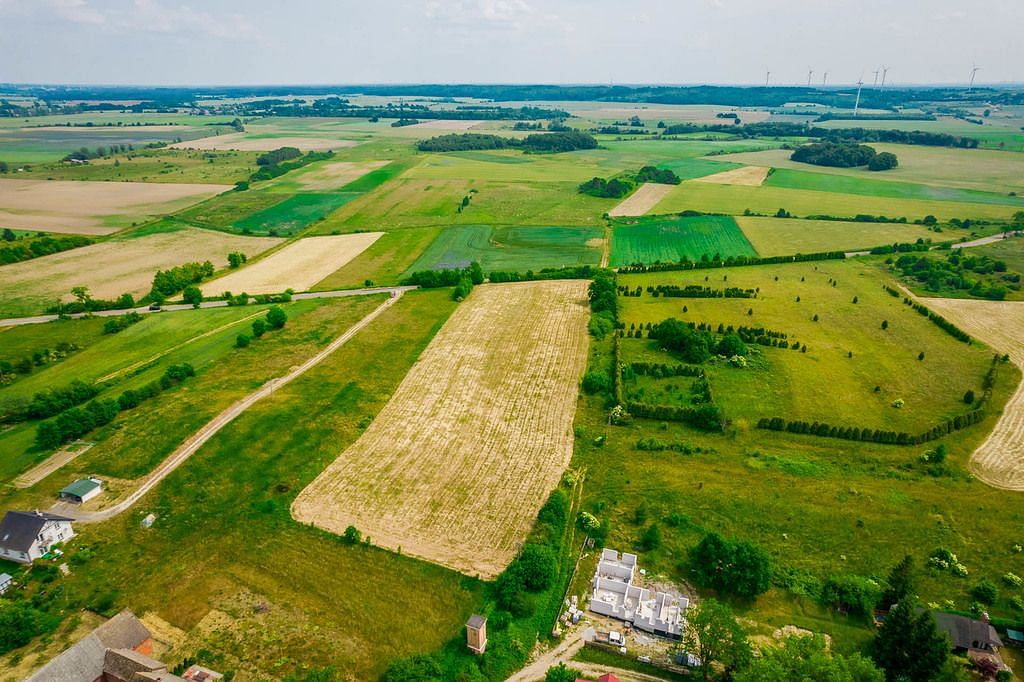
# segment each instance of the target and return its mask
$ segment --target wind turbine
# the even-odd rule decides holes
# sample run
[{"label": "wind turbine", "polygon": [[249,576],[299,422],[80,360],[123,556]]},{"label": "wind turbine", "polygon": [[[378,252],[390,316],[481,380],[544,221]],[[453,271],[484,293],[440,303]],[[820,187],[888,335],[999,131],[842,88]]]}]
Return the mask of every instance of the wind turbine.
[{"label": "wind turbine", "polygon": [[854,113],[854,117],[858,116],[860,97],[861,99],[861,92],[863,84],[863,73],[861,77],[857,82],[858,88],[856,97]]},{"label": "wind turbine", "polygon": [[881,70],[876,70],[872,73],[874,73],[874,79],[873,86],[877,87],[878,83],[878,78],[880,71]]},{"label": "wind turbine", "polygon": [[882,76],[881,87],[885,87],[886,80],[886,76],[889,69],[889,67],[883,65],[882,68]]},{"label": "wind turbine", "polygon": [[768,87],[771,73],[770,71],[767,71],[766,76],[765,87]]},{"label": "wind turbine", "polygon": [[968,91],[972,91],[975,80],[976,74],[980,69],[980,67],[977,67],[976,64],[972,67],[970,81]]},{"label": "wind turbine", "polygon": [[829,72],[825,71],[823,74],[822,81],[822,86],[825,86]]},{"label": "wind turbine", "polygon": [[811,85],[811,79],[814,72],[809,66],[807,82],[807,86],[810,87]]}]

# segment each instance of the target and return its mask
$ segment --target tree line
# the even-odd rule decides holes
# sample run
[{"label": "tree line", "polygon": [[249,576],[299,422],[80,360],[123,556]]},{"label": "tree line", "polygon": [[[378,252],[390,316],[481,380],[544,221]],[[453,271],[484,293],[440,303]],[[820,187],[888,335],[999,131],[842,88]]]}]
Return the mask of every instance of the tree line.
[{"label": "tree line", "polygon": [[94,240],[86,236],[71,235],[58,237],[40,236],[18,240],[14,232],[8,228],[3,230],[2,239],[10,245],[0,246],[0,264],[9,264],[23,261],[93,244]]},{"label": "tree line", "polygon": [[464,268],[416,271],[402,281],[402,285],[412,285],[427,288],[455,287],[452,296],[453,300],[462,301],[468,296],[474,286],[484,282],[484,273],[479,263],[474,261]]},{"label": "tree line", "polygon": [[159,380],[155,380],[138,389],[127,389],[116,399],[105,399],[93,400],[83,407],[71,407],[60,412],[55,418],[41,423],[37,428],[35,442],[41,448],[52,449],[86,434],[95,428],[108,424],[122,411],[128,410],[195,375],[193,367],[188,363],[169,366]]},{"label": "tree line", "polygon": [[[255,182],[273,179],[293,170],[300,168],[315,162],[328,160],[334,157],[334,152],[330,150],[324,151],[311,151],[301,156],[298,149],[291,147],[283,147],[258,157],[257,162],[261,167],[249,177],[249,182]],[[248,189],[248,183],[236,184],[236,189],[243,190]]]},{"label": "tree line", "polygon": [[668,271],[680,271],[729,267],[748,266],[828,260],[840,260],[845,258],[845,253],[841,251],[834,251],[768,257],[729,256],[724,259],[718,258],[713,259],[709,258],[693,261],[684,256],[677,262],[658,262],[649,264],[639,263],[621,267],[617,271],[623,274],[631,274]]},{"label": "tree line", "polygon": [[899,164],[896,156],[889,152],[876,153],[874,149],[868,146],[854,143],[839,143],[826,141],[799,146],[791,153],[790,160],[821,166],[850,168],[851,167],[867,166],[868,170],[875,171],[882,171],[894,168]]},{"label": "tree line", "polygon": [[[0,360],[0,385],[6,385],[12,382],[16,375],[28,375],[37,367],[41,367],[61,360],[76,351],[80,350],[80,346],[72,342],[63,341],[57,343],[53,349],[45,348],[34,351],[18,360],[13,361],[7,360]],[[3,408],[0,406],[0,421],[2,421]]]},{"label": "tree line", "polygon": [[475,133],[454,133],[442,135],[420,141],[417,145],[418,150],[424,152],[444,152],[478,150],[491,150],[512,148],[522,149],[525,153],[555,153],[597,148],[597,142],[594,137],[582,131],[571,130],[567,131],[529,134],[522,139]]},{"label": "tree line", "polygon": [[595,177],[580,184],[576,190],[580,193],[601,198],[620,198],[631,192],[636,184],[651,183],[678,185],[682,180],[671,170],[648,165],[643,167],[634,174],[607,179],[599,177]]}]

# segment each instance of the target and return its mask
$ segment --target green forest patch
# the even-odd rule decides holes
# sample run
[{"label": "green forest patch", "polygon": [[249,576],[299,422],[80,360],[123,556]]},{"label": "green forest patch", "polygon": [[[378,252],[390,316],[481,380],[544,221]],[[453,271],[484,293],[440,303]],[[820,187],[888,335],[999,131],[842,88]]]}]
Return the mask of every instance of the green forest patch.
[{"label": "green forest patch", "polygon": [[682,259],[699,260],[703,257],[757,256],[757,254],[732,217],[726,216],[656,216],[648,218],[633,219],[618,222],[614,225],[612,238],[611,265],[616,266],[638,263],[676,262]]}]

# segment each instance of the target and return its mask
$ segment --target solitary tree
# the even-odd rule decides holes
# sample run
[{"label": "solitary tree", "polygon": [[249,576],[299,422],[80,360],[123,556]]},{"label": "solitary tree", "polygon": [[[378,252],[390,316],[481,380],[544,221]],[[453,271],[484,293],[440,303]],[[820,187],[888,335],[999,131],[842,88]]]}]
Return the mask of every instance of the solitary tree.
[{"label": "solitary tree", "polygon": [[883,594],[881,605],[886,608],[906,598],[915,595],[915,574],[913,558],[907,555],[890,571],[887,582],[888,586]]},{"label": "solitary tree", "polygon": [[195,308],[199,308],[201,303],[203,300],[203,296],[201,290],[195,286],[188,286],[183,291],[183,298],[185,302],[191,304]]},{"label": "solitary tree", "polygon": [[714,664],[722,665],[728,672],[744,669],[751,659],[751,650],[744,631],[738,623],[729,607],[713,599],[705,599],[697,607],[692,607],[688,613],[688,625],[683,640],[686,650],[695,654],[700,660],[699,670],[704,680],[710,680]]},{"label": "solitary tree", "polygon": [[268,311],[266,318],[267,322],[272,329],[280,329],[284,327],[287,320],[287,315],[279,306],[273,306]]},{"label": "solitary tree", "polygon": [[926,610],[917,613],[912,598],[905,598],[890,609],[872,645],[872,656],[875,662],[886,671],[886,679],[892,682],[904,680],[927,682],[933,681],[946,664],[950,651],[950,643],[947,637],[937,631],[936,623],[931,613]]}]

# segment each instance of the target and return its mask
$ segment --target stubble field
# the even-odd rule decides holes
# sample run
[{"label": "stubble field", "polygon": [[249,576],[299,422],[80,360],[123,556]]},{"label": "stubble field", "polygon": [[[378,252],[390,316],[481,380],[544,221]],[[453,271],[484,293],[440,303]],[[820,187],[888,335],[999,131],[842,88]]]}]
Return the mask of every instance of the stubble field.
[{"label": "stubble field", "polygon": [[298,291],[305,291],[343,266],[361,253],[383,234],[379,232],[305,238],[292,243],[267,258],[205,284],[202,288],[204,295],[214,295],[225,292],[257,294],[282,292],[289,288]]},{"label": "stubble field", "polygon": [[[1011,361],[1024,368],[1024,303],[931,298],[923,300],[925,304],[977,338],[990,345],[998,352],[1008,354]],[[1011,490],[1024,490],[1024,383],[1021,383],[1007,403],[1000,418],[987,438],[972,455],[970,465],[976,476],[990,485]]]},{"label": "stubble field", "polygon": [[13,228],[96,235],[110,234],[119,228],[108,219],[121,216],[123,222],[172,212],[232,188],[226,185],[204,184],[83,182],[7,179],[0,181],[0,225]]},{"label": "stubble field", "polygon": [[19,263],[3,266],[0,281],[0,315],[13,316],[37,313],[60,298],[70,298],[71,287],[86,286],[93,298],[111,299],[128,292],[137,297],[148,292],[156,271],[189,262],[210,260],[218,267],[225,267],[228,252],[241,251],[251,258],[280,243],[280,239],[265,237],[245,237],[196,228],[187,228],[172,232],[162,232],[129,239],[115,239]]},{"label": "stubble field", "polygon": [[664,184],[644,183],[636,191],[607,213],[611,216],[640,216],[645,214],[649,211],[666,196],[671,189],[671,185]]},{"label": "stubble field", "polygon": [[586,283],[578,280],[479,286],[443,326],[367,431],[298,496],[291,509],[295,519],[340,534],[351,524],[372,538],[372,543],[489,579],[498,575],[516,554],[549,491],[556,486],[572,454],[572,422],[578,385],[586,360]]}]

